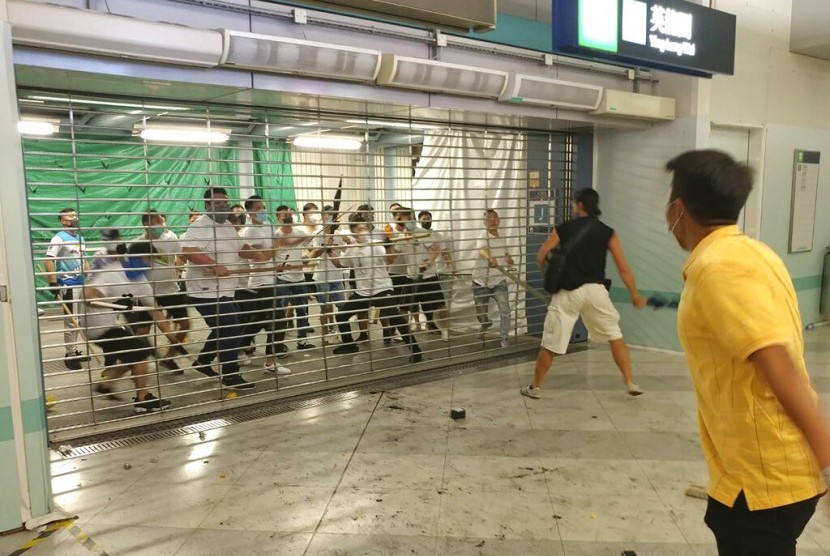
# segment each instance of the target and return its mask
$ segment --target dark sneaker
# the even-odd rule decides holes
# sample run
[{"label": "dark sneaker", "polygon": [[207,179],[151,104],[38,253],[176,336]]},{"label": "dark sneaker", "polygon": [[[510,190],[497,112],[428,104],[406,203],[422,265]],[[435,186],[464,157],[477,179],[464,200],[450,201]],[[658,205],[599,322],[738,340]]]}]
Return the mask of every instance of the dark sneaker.
[{"label": "dark sneaker", "polygon": [[79,357],[72,355],[67,355],[64,359],[64,363],[67,369],[75,371],[82,369],[81,363],[81,359]]},{"label": "dark sneaker", "polygon": [[364,332],[362,332],[358,337],[356,341],[359,342],[364,342],[369,340],[369,336],[368,333]]},{"label": "dark sneaker", "polygon": [[333,349],[333,354],[346,354],[355,353],[359,351],[359,347],[352,343],[347,344],[343,344]]},{"label": "dark sneaker", "polygon": [[211,365],[197,365],[193,367],[197,371],[209,377],[217,377],[218,373],[212,369]]},{"label": "dark sneaker", "polygon": [[88,354],[84,354],[80,351],[75,349],[74,353],[75,357],[82,361],[88,361],[90,360],[90,356]]},{"label": "dark sneaker", "polygon": [[124,401],[124,399],[116,394],[112,388],[107,387],[99,383],[95,385],[94,390],[97,394],[102,394],[108,399],[115,401]]},{"label": "dark sneaker", "polygon": [[303,341],[297,343],[297,348],[301,350],[314,349],[315,347],[314,345],[308,342]]},{"label": "dark sneaker", "polygon": [[175,352],[183,356],[189,356],[189,354],[182,344],[177,344],[172,347],[175,351]]},{"label": "dark sneaker", "polygon": [[244,354],[250,356],[254,355],[256,351],[256,347],[251,347],[243,350]]},{"label": "dark sneaker", "polygon": [[169,407],[171,404],[168,400],[158,399],[150,393],[146,393],[144,400],[140,401],[136,398],[133,398],[134,402],[134,411],[137,413],[147,413],[158,412]]},{"label": "dark sneaker", "polygon": [[430,333],[434,333],[439,334],[441,333],[441,329],[433,322],[427,322],[427,328]]},{"label": "dark sneaker", "polygon": [[409,363],[418,363],[423,361],[423,356],[420,349],[418,345],[413,343],[411,346],[411,355],[409,359]]},{"label": "dark sneaker", "polygon": [[384,338],[383,342],[385,346],[391,346],[393,343],[393,339],[389,337],[385,338]]},{"label": "dark sneaker", "polygon": [[256,384],[245,381],[239,374],[233,374],[227,375],[222,378],[222,383],[226,388],[234,390],[247,390],[255,388]]},{"label": "dark sneaker", "polygon": [[170,371],[174,375],[183,375],[184,372],[173,359],[166,359],[159,362],[160,366]]}]

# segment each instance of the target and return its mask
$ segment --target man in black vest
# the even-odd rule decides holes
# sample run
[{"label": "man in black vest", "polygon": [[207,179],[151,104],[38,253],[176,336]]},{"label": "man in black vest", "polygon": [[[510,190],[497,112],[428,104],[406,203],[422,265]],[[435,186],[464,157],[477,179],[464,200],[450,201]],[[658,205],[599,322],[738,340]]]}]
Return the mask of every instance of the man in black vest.
[{"label": "man in black vest", "polygon": [[628,394],[635,396],[644,393],[634,381],[628,349],[619,326],[619,315],[611,300],[605,285],[606,252],[610,251],[635,308],[643,308],[648,300],[637,291],[634,277],[624,257],[619,239],[613,229],[598,220],[600,214],[598,193],[591,188],[577,192],[573,207],[576,217],[558,226],[538,252],[537,259],[540,269],[549,252],[561,243],[568,252],[562,279],[562,289],[551,297],[545,322],[541,347],[537,357],[533,382],[520,390],[521,394],[531,398],[541,398],[541,386],[556,354],[565,354],[577,319],[582,318],[593,340],[609,342],[614,360],[623,376]]}]

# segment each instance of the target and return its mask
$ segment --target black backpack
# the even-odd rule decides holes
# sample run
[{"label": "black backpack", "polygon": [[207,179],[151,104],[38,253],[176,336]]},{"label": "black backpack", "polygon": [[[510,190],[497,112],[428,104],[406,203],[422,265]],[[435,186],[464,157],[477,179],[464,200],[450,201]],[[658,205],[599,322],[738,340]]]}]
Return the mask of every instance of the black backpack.
[{"label": "black backpack", "polygon": [[546,255],[543,267],[544,288],[548,293],[553,294],[559,292],[562,288],[562,283],[567,262],[567,255],[587,234],[588,230],[595,225],[591,222],[581,228],[573,237],[567,246],[560,242],[557,246],[550,250]]}]

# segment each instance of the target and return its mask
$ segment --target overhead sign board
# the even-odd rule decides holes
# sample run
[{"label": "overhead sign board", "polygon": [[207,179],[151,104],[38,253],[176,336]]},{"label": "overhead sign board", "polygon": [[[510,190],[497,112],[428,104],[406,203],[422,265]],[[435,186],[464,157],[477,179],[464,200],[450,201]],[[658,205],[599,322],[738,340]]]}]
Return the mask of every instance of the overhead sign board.
[{"label": "overhead sign board", "polygon": [[734,73],[736,16],[728,13],[708,8],[683,0],[553,0],[553,48],[556,52],[604,61],[628,64],[702,76]]}]

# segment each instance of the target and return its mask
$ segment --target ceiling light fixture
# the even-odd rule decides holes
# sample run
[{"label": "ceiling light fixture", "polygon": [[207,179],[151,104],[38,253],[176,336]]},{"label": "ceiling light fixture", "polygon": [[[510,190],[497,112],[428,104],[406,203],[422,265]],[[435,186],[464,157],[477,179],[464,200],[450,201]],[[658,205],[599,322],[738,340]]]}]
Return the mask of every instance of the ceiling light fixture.
[{"label": "ceiling light fixture", "polygon": [[434,130],[445,129],[442,126],[429,124],[423,124],[408,122],[387,121],[379,120],[372,120],[348,119],[346,123],[365,125],[375,127],[400,128],[402,129],[425,130]]},{"label": "ceiling light fixture", "polygon": [[293,138],[293,145],[300,148],[327,150],[357,150],[361,148],[362,142],[361,140],[353,136],[325,135],[301,135]]},{"label": "ceiling light fixture", "polygon": [[226,128],[187,126],[159,125],[150,125],[144,126],[137,124],[135,129],[140,137],[146,141],[168,142],[179,143],[223,143],[228,141],[231,130]]},{"label": "ceiling light fixture", "polygon": [[189,109],[185,107],[169,106],[162,105],[133,103],[84,99],[63,97],[47,96],[42,96],[41,95],[28,97],[27,99],[38,101],[64,102],[76,104],[89,105],[94,105],[144,109],[178,111],[184,111]]},{"label": "ceiling light fixture", "polygon": [[58,121],[27,119],[21,119],[17,125],[18,132],[23,135],[50,136],[59,131],[59,125]]}]

